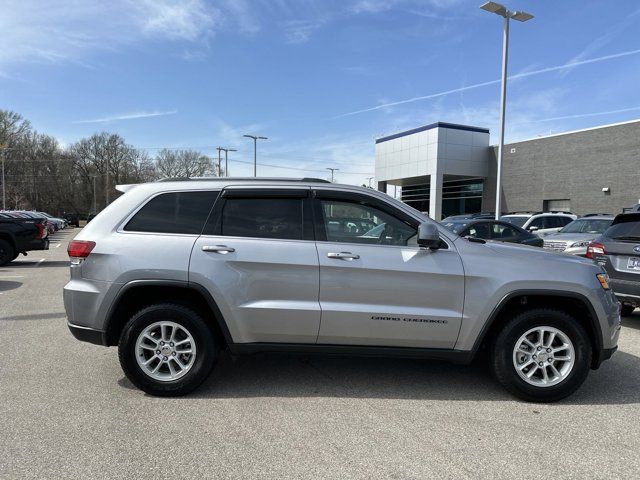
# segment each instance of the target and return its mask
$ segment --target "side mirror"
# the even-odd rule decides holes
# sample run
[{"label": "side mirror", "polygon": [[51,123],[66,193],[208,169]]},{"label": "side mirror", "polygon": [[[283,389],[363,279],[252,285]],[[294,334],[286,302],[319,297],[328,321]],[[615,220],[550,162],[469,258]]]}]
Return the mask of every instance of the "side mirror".
[{"label": "side mirror", "polygon": [[419,246],[432,249],[436,249],[440,248],[440,237],[438,229],[434,224],[429,222],[426,222],[419,225],[417,242]]},{"label": "side mirror", "polygon": [[534,232],[540,229],[538,228],[540,227],[535,226],[531,226],[527,229],[531,232]]}]

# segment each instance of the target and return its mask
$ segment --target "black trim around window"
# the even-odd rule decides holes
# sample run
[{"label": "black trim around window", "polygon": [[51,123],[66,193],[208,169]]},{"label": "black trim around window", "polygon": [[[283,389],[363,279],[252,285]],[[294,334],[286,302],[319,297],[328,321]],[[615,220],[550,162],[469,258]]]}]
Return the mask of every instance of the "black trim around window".
[{"label": "black trim around window", "polygon": [[[300,240],[314,241],[315,239],[313,226],[314,222],[311,200],[309,196],[309,189],[256,188],[240,188],[224,189],[215,203],[204,228],[203,235],[222,236],[222,213],[228,199],[258,199],[262,198],[267,199],[300,199],[302,202],[303,238]],[[264,239],[261,237],[243,237],[247,238]]]},{"label": "black trim around window", "polygon": [[327,238],[324,221],[324,217],[320,200],[333,200],[366,206],[370,206],[398,219],[409,226],[417,230],[419,226],[419,222],[415,219],[401,210],[397,209],[385,202],[374,197],[358,193],[333,190],[328,190],[314,189],[312,192],[314,216],[315,234],[316,241],[327,241]]}]

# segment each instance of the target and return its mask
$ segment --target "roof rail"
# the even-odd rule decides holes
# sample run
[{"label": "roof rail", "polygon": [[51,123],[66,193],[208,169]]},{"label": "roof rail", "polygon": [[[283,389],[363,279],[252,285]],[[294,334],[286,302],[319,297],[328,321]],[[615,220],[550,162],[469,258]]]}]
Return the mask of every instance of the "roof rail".
[{"label": "roof rail", "polygon": [[609,213],[590,213],[583,215],[582,218],[588,217],[601,216],[613,216],[613,214]]},{"label": "roof rail", "polygon": [[272,182],[276,181],[289,182],[318,183],[331,183],[330,181],[323,179],[306,177],[302,178],[272,177],[192,177],[188,178],[165,178],[157,181],[160,182],[168,182],[191,181],[240,181],[263,182]]}]

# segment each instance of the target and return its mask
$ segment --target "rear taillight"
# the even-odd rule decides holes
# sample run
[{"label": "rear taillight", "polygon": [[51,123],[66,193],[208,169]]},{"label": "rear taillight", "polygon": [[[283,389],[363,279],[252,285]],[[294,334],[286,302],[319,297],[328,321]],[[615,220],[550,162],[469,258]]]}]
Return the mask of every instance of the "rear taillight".
[{"label": "rear taillight", "polygon": [[94,247],[95,247],[96,243],[92,241],[80,241],[74,240],[69,243],[68,250],[68,254],[71,259],[78,258],[86,258],[90,254]]},{"label": "rear taillight", "polygon": [[594,259],[596,255],[604,255],[605,253],[605,248],[603,244],[595,242],[591,242],[587,247],[586,258]]},{"label": "rear taillight", "polygon": [[44,227],[41,223],[37,223],[36,226],[38,230],[37,239],[42,239],[44,236]]}]

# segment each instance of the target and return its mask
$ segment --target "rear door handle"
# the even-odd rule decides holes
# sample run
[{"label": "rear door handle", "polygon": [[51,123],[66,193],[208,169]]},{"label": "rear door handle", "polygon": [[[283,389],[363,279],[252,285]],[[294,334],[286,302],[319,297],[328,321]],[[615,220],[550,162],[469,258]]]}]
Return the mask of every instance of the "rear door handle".
[{"label": "rear door handle", "polygon": [[339,252],[331,253],[331,252],[326,254],[328,258],[336,259],[353,260],[358,259],[361,257],[360,256],[356,254],[352,254],[351,252]]},{"label": "rear door handle", "polygon": [[210,245],[204,245],[206,246],[202,246],[202,251],[207,252],[211,252],[225,254],[235,252],[235,249],[231,247],[228,247],[224,245],[216,245],[212,246]]}]

